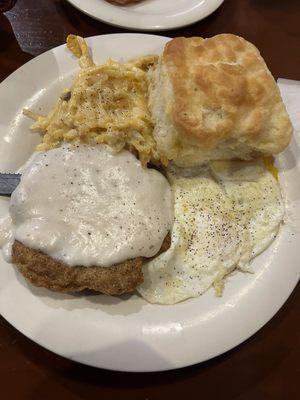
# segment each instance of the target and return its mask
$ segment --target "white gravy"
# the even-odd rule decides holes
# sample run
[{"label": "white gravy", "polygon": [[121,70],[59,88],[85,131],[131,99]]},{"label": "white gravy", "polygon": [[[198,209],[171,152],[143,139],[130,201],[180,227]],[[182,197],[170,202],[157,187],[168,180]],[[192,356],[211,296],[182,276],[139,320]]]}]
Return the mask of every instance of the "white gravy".
[{"label": "white gravy", "polygon": [[65,145],[62,147],[45,152],[35,153],[22,169],[21,182],[11,196],[10,208],[11,226],[5,221],[5,228],[2,232],[2,245],[7,254],[11,247],[11,243],[16,239],[28,247],[39,250],[55,259],[72,266],[110,266],[137,257],[152,257],[158,252],[166,235],[170,230],[173,223],[173,198],[171,189],[165,177],[156,170],[143,168],[141,164],[130,152],[126,151],[116,154],[107,146],[103,145],[94,146],[82,145],[77,146]]}]

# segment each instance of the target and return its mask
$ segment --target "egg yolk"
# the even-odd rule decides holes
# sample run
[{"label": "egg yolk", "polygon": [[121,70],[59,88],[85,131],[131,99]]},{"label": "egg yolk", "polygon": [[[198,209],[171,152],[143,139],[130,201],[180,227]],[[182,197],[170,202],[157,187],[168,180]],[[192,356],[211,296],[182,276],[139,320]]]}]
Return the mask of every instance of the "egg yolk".
[{"label": "egg yolk", "polygon": [[273,156],[267,156],[269,157],[264,157],[263,160],[265,166],[269,172],[273,175],[276,180],[278,180],[278,169],[275,167],[274,162],[275,161]]}]

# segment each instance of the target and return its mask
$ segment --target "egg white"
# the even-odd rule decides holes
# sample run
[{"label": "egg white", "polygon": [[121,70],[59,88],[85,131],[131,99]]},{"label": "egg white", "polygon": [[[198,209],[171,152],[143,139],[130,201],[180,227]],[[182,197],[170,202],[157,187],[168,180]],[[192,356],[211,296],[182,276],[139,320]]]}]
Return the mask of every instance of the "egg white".
[{"label": "egg white", "polygon": [[171,234],[171,248],[144,265],[144,283],[138,288],[138,292],[150,303],[173,304],[200,295],[213,285],[219,295],[222,291],[224,277],[236,268],[249,271],[249,263],[251,259],[267,248],[277,235],[279,227],[284,215],[284,207],[278,182],[261,161],[244,162],[233,161],[215,162],[201,169],[169,169],[167,173],[175,197],[175,219]]}]

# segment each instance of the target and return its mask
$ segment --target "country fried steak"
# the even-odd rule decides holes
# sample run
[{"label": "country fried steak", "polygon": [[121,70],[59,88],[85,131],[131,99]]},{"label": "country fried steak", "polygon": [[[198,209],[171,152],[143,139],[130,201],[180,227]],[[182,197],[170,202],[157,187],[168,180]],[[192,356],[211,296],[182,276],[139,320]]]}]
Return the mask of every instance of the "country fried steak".
[{"label": "country fried steak", "polygon": [[[25,246],[20,241],[15,241],[13,245],[12,254],[12,260],[24,277],[34,285],[42,287],[59,292],[74,292],[89,289],[109,295],[118,295],[133,292],[137,286],[143,282],[143,275],[142,268],[143,264],[147,259],[140,257],[122,262],[122,263],[109,267],[105,267],[93,266],[89,267],[79,266],[71,267],[63,263],[58,261],[43,253]],[[165,238],[160,250],[158,254],[167,250],[170,246],[170,235],[168,234]]]}]

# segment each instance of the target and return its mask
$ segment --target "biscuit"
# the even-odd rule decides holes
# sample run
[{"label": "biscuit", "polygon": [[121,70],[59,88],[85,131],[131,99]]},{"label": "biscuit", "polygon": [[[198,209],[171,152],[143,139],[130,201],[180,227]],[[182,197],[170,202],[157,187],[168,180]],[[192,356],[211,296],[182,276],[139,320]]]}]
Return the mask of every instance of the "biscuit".
[{"label": "biscuit", "polygon": [[259,52],[255,46],[242,38],[231,34],[221,34],[208,39],[196,38],[176,38],[167,43],[157,67],[149,72],[150,91],[149,104],[155,124],[154,135],[160,156],[167,161],[172,160],[177,165],[183,167],[198,166],[211,160],[226,159],[250,159],[260,156],[267,156],[279,153],[288,145],[292,132],[292,126],[282,100],[276,83]]}]

